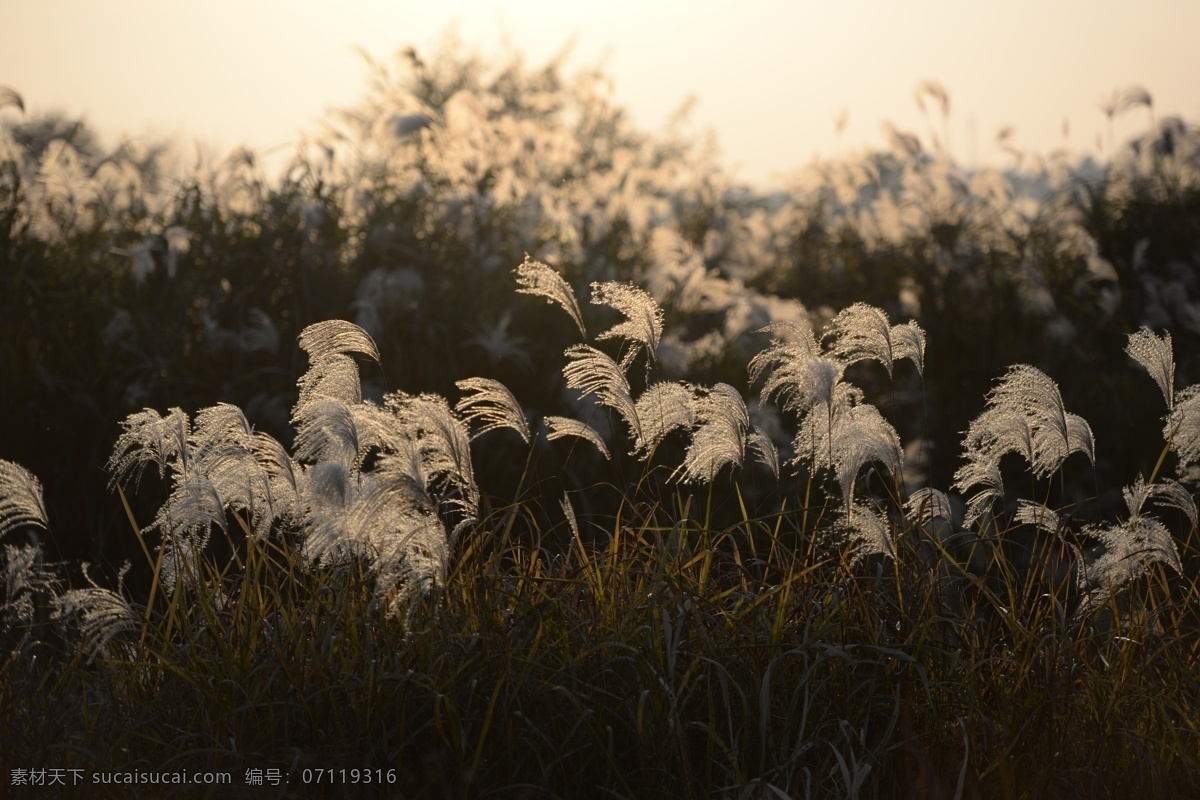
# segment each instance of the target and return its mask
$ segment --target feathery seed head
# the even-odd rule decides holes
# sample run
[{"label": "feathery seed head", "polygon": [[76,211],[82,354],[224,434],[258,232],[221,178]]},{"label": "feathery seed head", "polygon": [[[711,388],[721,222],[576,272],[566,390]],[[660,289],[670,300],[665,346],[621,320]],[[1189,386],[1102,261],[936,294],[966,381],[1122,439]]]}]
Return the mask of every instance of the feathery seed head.
[{"label": "feathery seed head", "polygon": [[576,540],[580,540],[580,533],[577,518],[573,507],[567,494],[564,494],[560,500],[560,506],[571,531]]},{"label": "feathery seed head", "polygon": [[862,360],[875,360],[882,364],[892,376],[894,362],[903,358],[911,359],[922,376],[924,367],[925,337],[923,329],[915,322],[892,326],[882,310],[864,303],[855,303],[838,314],[830,323],[824,335],[832,340],[831,354],[848,366]]},{"label": "feathery seed head", "polygon": [[599,340],[622,338],[634,344],[633,348],[625,358],[623,364],[627,365],[636,355],[639,347],[645,346],[652,361],[662,335],[662,311],[655,300],[643,290],[629,284],[617,282],[598,282],[591,285],[592,292],[591,303],[611,306],[625,316],[627,321],[619,324],[598,336]]},{"label": "feathery seed head", "polygon": [[1163,434],[1165,440],[1171,443],[1171,447],[1177,455],[1181,469],[1200,460],[1200,385],[1194,385],[1183,390],[1176,397],[1174,406],[1167,416]]},{"label": "feathery seed head", "polygon": [[164,418],[156,411],[148,409],[129,415],[122,423],[123,432],[115,444],[106,468],[112,476],[111,483],[115,484],[125,479],[131,472],[135,472],[139,480],[146,465],[152,462],[158,466],[160,476],[164,476],[168,467],[180,473],[186,472],[190,464],[190,449],[188,441],[190,422],[186,414],[178,408],[172,408]]},{"label": "feathery seed head", "polygon": [[355,353],[367,356],[378,363],[381,359],[376,344],[362,328],[350,322],[342,320],[329,320],[310,325],[303,330],[298,337],[299,345],[309,356],[311,363],[315,365],[334,355],[344,355]]},{"label": "feathery seed head", "polygon": [[807,321],[807,317],[803,323],[790,320],[776,321],[754,332],[759,333],[771,333],[774,342],[796,345],[809,357],[821,356],[821,349],[813,328]]},{"label": "feathery seed head", "polygon": [[949,95],[944,86],[939,81],[928,79],[919,83],[914,93],[915,98],[919,108],[924,112],[924,98],[928,97],[937,102],[940,107],[943,116],[948,116],[950,112],[950,100]]},{"label": "feathery seed head", "polygon": [[578,303],[571,287],[559,273],[544,263],[531,259],[527,253],[524,262],[516,268],[516,276],[519,286],[518,293],[541,296],[549,302],[559,304],[570,316],[585,339],[587,335]]},{"label": "feathery seed head", "polygon": [[32,544],[16,546],[5,544],[0,562],[0,636],[7,635],[16,628],[24,628],[28,633],[30,624],[34,622],[37,607],[58,593],[59,581],[53,570],[46,567],[41,546]]},{"label": "feathery seed head", "polygon": [[889,522],[869,504],[864,502],[856,502],[847,506],[847,511],[839,517],[837,525],[843,532],[848,542],[852,545],[849,564],[852,568],[865,558],[874,555],[882,555],[894,560],[896,555]]},{"label": "feathery seed head", "polygon": [[1161,337],[1157,336],[1148,327],[1143,327],[1137,332],[1129,335],[1125,352],[1143,367],[1160,388],[1169,411],[1173,411],[1175,404],[1174,382],[1175,370],[1171,335],[1168,331]]},{"label": "feathery seed head", "polygon": [[571,361],[562,369],[569,388],[580,389],[584,396],[594,395],[600,404],[616,410],[626,422],[636,442],[642,435],[636,406],[631,396],[631,391],[623,369],[605,353],[589,345],[573,345],[564,352]]},{"label": "feathery seed head", "polygon": [[832,339],[831,354],[848,366],[864,359],[873,359],[884,365],[890,377],[892,372],[893,355],[890,335],[891,327],[886,315],[882,310],[864,303],[856,303],[837,314],[827,327],[823,338]]},{"label": "feathery seed head", "polygon": [[461,399],[454,408],[469,421],[483,423],[475,433],[476,437],[493,430],[507,427],[516,431],[527,444],[530,440],[530,431],[527,419],[518,402],[509,389],[498,381],[484,378],[472,378],[456,382],[458,389],[471,393]]},{"label": "feathery seed head", "polygon": [[293,423],[298,424],[305,405],[319,398],[331,398],[350,405],[362,402],[361,386],[357,364],[350,356],[339,354],[333,354],[313,363],[306,372],[298,381],[299,397],[293,413]]},{"label": "feathery seed head", "polygon": [[404,597],[430,586],[441,586],[449,559],[449,544],[445,529],[433,511],[433,501],[421,486],[406,476],[397,474],[385,477],[374,474],[362,476],[361,485],[348,494],[339,512],[318,517],[304,542],[304,555],[314,563],[335,564],[351,558],[367,557],[376,580],[375,595],[386,600],[396,590]]},{"label": "feathery seed head", "polygon": [[[994,443],[1012,442],[1013,413],[1025,416],[1032,434],[1033,456],[1030,462],[1036,476],[1043,477],[1056,471],[1071,454],[1082,451],[1095,464],[1094,437],[1089,425],[1079,416],[1067,413],[1057,384],[1042,371],[1027,365],[1014,365],[988,395],[989,410],[999,410],[1003,412],[990,415],[986,412],[973,423],[968,435],[969,442],[984,441],[990,436]],[[995,444],[990,454],[985,447],[983,452],[997,458],[1005,452],[1018,451],[1015,447],[1001,451]],[[993,427],[1002,424],[1004,428]]]},{"label": "feathery seed head", "polygon": [[361,386],[357,364],[349,354],[354,353],[368,356],[378,363],[381,358],[374,342],[362,328],[343,320],[330,320],[307,326],[299,336],[299,346],[309,354],[310,366],[299,382],[299,397],[293,412],[293,423],[302,434],[311,424],[313,413],[309,406],[321,398],[331,398],[352,407],[362,403]]},{"label": "feathery seed head", "polygon": [[890,331],[893,359],[909,358],[914,364],[919,375],[923,376],[926,339],[924,331],[914,320],[904,324],[893,326]]},{"label": "feathery seed head", "polygon": [[781,464],[778,449],[770,437],[759,426],[753,426],[746,444],[758,455],[758,460],[768,468],[777,481],[780,476],[780,470]]},{"label": "feathery seed head", "polygon": [[297,431],[294,443],[295,458],[302,463],[317,463],[331,461],[342,463],[348,467],[356,467],[366,448],[360,437],[353,406],[341,400],[330,397],[317,397],[298,407],[298,414],[294,419]]},{"label": "feathery seed head", "polygon": [[1018,453],[1032,464],[1034,460],[1034,432],[1029,418],[1018,410],[1007,407],[993,407],[987,409],[971,422],[964,441],[964,447],[968,454],[974,454],[998,462],[1002,456],[1008,453]]},{"label": "feathery seed head", "polygon": [[832,458],[844,499],[849,503],[853,500],[854,483],[863,466],[870,462],[882,463],[894,477],[900,476],[903,457],[898,435],[893,426],[887,422],[873,405],[863,403],[850,407],[835,416],[831,438]]},{"label": "feathery seed head", "polygon": [[1003,479],[999,467],[999,459],[990,457],[986,453],[968,451],[966,454],[967,462],[957,470],[954,476],[953,487],[963,494],[977,486],[983,487],[967,500],[967,508],[964,518],[964,526],[969,527],[990,511],[994,502],[1003,499],[1004,493]]},{"label": "feathery seed head", "polygon": [[551,441],[568,436],[585,439],[594,445],[606,460],[610,460],[610,454],[603,439],[596,430],[584,422],[571,418],[556,416],[547,416],[542,419],[548,430],[546,437],[547,441]]},{"label": "feathery seed head", "polygon": [[217,405],[200,410],[196,415],[192,423],[192,430],[189,436],[189,443],[197,466],[203,469],[206,461],[212,458],[214,452],[225,448],[236,447],[249,451],[253,432],[241,408],[227,403],[218,403]]},{"label": "feathery seed head", "polygon": [[1090,564],[1084,563],[1078,577],[1078,587],[1085,596],[1079,611],[1083,612],[1102,604],[1120,588],[1142,576],[1153,563],[1163,563],[1182,575],[1183,569],[1178,550],[1170,531],[1160,522],[1152,517],[1135,514],[1123,523],[1106,526],[1092,526],[1084,530],[1085,534],[1099,540],[1107,549]]},{"label": "feathery seed head", "polygon": [[750,416],[740,393],[729,384],[719,383],[697,395],[695,402],[696,427],[683,463],[675,470],[675,475],[682,475],[682,481],[699,483],[711,481],[726,464],[742,465]]},{"label": "feathery seed head", "polygon": [[40,483],[34,475],[23,467],[13,462],[0,460],[0,539],[12,531],[28,525],[37,526],[44,530],[48,529],[47,515]]},{"label": "feathery seed head", "polygon": [[70,590],[52,600],[53,613],[52,618],[65,624],[70,620],[76,623],[83,638],[82,646],[89,656],[89,661],[104,653],[113,639],[123,633],[135,630],[139,624],[139,617],[126,599],[116,592],[98,587],[88,573],[88,564],[83,565],[83,574],[93,586],[87,588]]},{"label": "feathery seed head", "polygon": [[25,105],[22,96],[15,90],[7,86],[0,86],[0,108],[7,106],[12,106],[18,108],[23,114],[25,110]]},{"label": "feathery seed head", "polygon": [[410,436],[419,445],[422,464],[430,481],[444,481],[447,487],[461,493],[456,503],[467,516],[472,518],[477,511],[479,492],[475,479],[469,445],[469,432],[465,423],[454,415],[445,399],[435,394],[410,395],[395,391],[385,398],[386,408],[391,409]]},{"label": "feathery seed head", "polygon": [[764,377],[760,398],[764,404],[775,395],[784,410],[795,410],[801,417],[819,406],[829,407],[833,403],[836,387],[840,384],[845,365],[840,360],[814,355],[805,344],[798,345],[777,342],[759,354],[751,361],[749,369],[752,383]]},{"label": "feathery seed head", "polygon": [[1142,516],[1146,502],[1152,502],[1181,511],[1187,516],[1192,526],[1195,527],[1200,519],[1195,502],[1190,492],[1180,483],[1171,479],[1163,479],[1148,485],[1140,474],[1133,485],[1123,488],[1123,495],[1131,517]]},{"label": "feathery seed head", "polygon": [[1033,525],[1044,532],[1054,535],[1058,534],[1061,526],[1059,514],[1048,506],[1021,499],[1018,503],[1017,510],[1013,517],[1014,522],[1021,524]]},{"label": "feathery seed head", "polygon": [[648,387],[637,400],[635,407],[642,433],[635,443],[635,451],[645,459],[671,431],[678,429],[690,430],[696,421],[695,395],[693,389],[686,384],[673,382],[660,382]]},{"label": "feathery seed head", "polygon": [[953,518],[952,510],[949,499],[945,493],[930,487],[926,487],[914,491],[905,505],[905,513],[919,524],[925,523],[933,520],[943,520],[950,522]]}]

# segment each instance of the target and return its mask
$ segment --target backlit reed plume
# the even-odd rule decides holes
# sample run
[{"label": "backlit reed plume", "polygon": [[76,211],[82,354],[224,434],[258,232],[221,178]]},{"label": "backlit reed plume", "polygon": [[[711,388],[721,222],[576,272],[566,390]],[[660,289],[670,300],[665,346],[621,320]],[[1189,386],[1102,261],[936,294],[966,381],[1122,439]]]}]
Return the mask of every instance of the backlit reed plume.
[{"label": "backlit reed plume", "polygon": [[1160,388],[1169,412],[1175,409],[1175,368],[1171,335],[1168,331],[1160,337],[1154,334],[1149,328],[1143,327],[1137,332],[1129,335],[1125,352],[1139,363]]},{"label": "backlit reed plume", "polygon": [[696,402],[693,388],[686,384],[673,382],[658,382],[647,388],[639,397],[635,405],[635,410],[640,423],[641,435],[635,443],[635,451],[648,456],[671,431],[679,429],[690,431],[696,421]]},{"label": "backlit reed plume", "polygon": [[815,469],[830,467],[836,476],[849,516],[856,510],[853,504],[854,484],[858,475],[866,464],[874,462],[882,464],[896,480],[901,473],[903,456],[897,432],[882,416],[874,406],[864,402],[860,391],[846,384],[839,384],[834,402],[828,409],[828,415],[810,414],[801,423],[795,442],[796,460],[808,462]]},{"label": "backlit reed plume", "polygon": [[610,454],[604,440],[596,430],[586,423],[572,418],[557,416],[547,416],[542,419],[548,430],[546,438],[550,442],[567,436],[581,438],[593,444],[606,460],[610,459]]},{"label": "backlit reed plume", "polygon": [[[35,543],[16,546],[4,544],[0,572],[3,594],[0,598],[0,634],[5,645],[9,644],[8,636],[15,631],[27,631],[18,635],[18,641],[28,640],[27,628],[34,620],[36,607],[55,594],[59,582],[45,566],[41,545],[35,534],[29,538]],[[48,530],[48,523],[40,482],[28,470],[12,462],[0,460],[0,539],[17,530],[33,527]]]},{"label": "backlit reed plume", "polygon": [[[58,593],[59,580],[44,564],[41,544],[35,543],[16,546],[4,544],[1,577],[3,594],[0,598],[0,634],[7,636],[17,629],[26,630],[17,641],[28,640],[38,604],[51,607],[51,619],[77,623],[83,638],[82,646],[91,659],[106,651],[110,642],[121,633],[135,628],[139,620],[129,603],[119,594],[97,586],[91,578],[86,562],[82,569],[91,587]],[[10,461],[0,460],[0,538],[24,527],[49,528],[40,482],[28,470]],[[118,577],[118,587],[127,569],[127,564]]]},{"label": "backlit reed plume", "polygon": [[749,415],[740,393],[729,384],[719,383],[709,389],[700,391],[695,400],[696,427],[692,434],[692,440],[683,462],[675,472],[685,482],[709,482],[727,465],[741,466],[743,460],[749,423]]},{"label": "backlit reed plume", "polygon": [[179,408],[172,408],[164,418],[156,411],[149,409],[129,415],[122,424],[123,431],[116,443],[106,467],[113,484],[123,481],[132,473],[139,480],[146,465],[153,462],[157,467],[161,478],[169,468],[179,471],[185,471],[189,460],[187,440],[190,422],[186,414]]},{"label": "backlit reed plume", "polygon": [[1001,458],[1008,453],[1017,453],[1025,459],[1036,477],[1045,477],[1057,471],[1071,454],[1082,453],[1095,465],[1095,442],[1090,426],[1082,417],[1067,412],[1056,383],[1038,369],[1027,365],[1014,365],[988,395],[987,407],[970,425],[964,440],[964,464],[955,473],[953,486],[962,493],[977,490],[968,500],[966,524],[970,525],[982,518],[990,509],[995,501],[1004,498],[1004,488],[999,466]]},{"label": "backlit reed plume", "polygon": [[611,306],[625,316],[627,320],[596,336],[598,340],[617,338],[624,339],[632,345],[623,358],[622,367],[627,368],[643,346],[647,350],[651,361],[655,359],[656,350],[662,335],[662,311],[653,298],[643,290],[629,284],[616,282],[592,283],[592,303]]},{"label": "backlit reed plume", "polygon": [[1060,517],[1057,511],[1041,504],[1020,498],[1017,502],[1017,508],[1012,518],[1014,523],[1033,525],[1044,532],[1056,535],[1060,533]]},{"label": "backlit reed plume", "polygon": [[883,311],[860,302],[836,315],[823,336],[830,341],[829,351],[823,351],[811,329],[805,325],[771,325],[766,330],[776,335],[770,346],[752,359],[748,368],[752,382],[762,381],[761,397],[764,402],[775,397],[785,410],[793,410],[801,417],[795,444],[796,463],[808,463],[812,469],[829,468],[837,476],[848,519],[855,515],[854,483],[863,466],[872,462],[883,464],[895,478],[899,478],[903,454],[896,431],[871,404],[864,403],[861,391],[842,380],[846,366],[865,359],[878,360],[891,373],[895,359],[911,358],[921,373],[924,367],[924,333],[914,324],[891,326]]},{"label": "backlit reed plume", "polygon": [[1162,436],[1178,457],[1181,468],[1200,461],[1200,385],[1190,386],[1177,393],[1174,388],[1175,366],[1170,332],[1160,337],[1151,332],[1147,327],[1129,336],[1125,351],[1142,366],[1159,387],[1168,408]]},{"label": "backlit reed plume", "polygon": [[761,402],[766,403],[774,398],[781,408],[804,415],[817,406],[829,406],[833,401],[834,388],[841,379],[845,366],[840,360],[824,356],[811,328],[804,324],[782,324],[777,323],[761,330],[775,334],[771,345],[753,357],[748,366],[751,383],[762,381]]},{"label": "backlit reed plume", "polygon": [[582,390],[584,396],[594,395],[601,405],[615,410],[627,424],[634,440],[638,441],[642,435],[636,407],[623,369],[605,353],[589,345],[574,345],[564,351],[570,360],[563,370],[568,387]]},{"label": "backlit reed plume", "polygon": [[881,555],[895,560],[896,555],[890,524],[871,504],[864,502],[855,502],[839,516],[834,524],[835,529],[840,529],[842,534],[850,545],[849,556],[849,565],[853,566],[871,555]]},{"label": "backlit reed plume", "polygon": [[15,530],[27,526],[35,526],[44,530],[48,528],[47,516],[40,483],[35,476],[23,467],[10,461],[0,460],[0,538]]},{"label": "backlit reed plume", "polygon": [[767,467],[775,479],[779,479],[781,463],[778,449],[770,437],[759,426],[753,426],[747,441],[747,446],[757,455],[758,461]]},{"label": "backlit reed plume", "polygon": [[4,544],[0,564],[0,641],[6,646],[13,644],[19,646],[30,639],[38,608],[47,605],[58,593],[60,581],[54,571],[45,564],[41,545],[25,544],[17,546]]},{"label": "backlit reed plume", "polygon": [[1084,529],[1084,534],[1097,539],[1106,547],[1105,551],[1091,563],[1082,562],[1077,582],[1084,596],[1081,612],[1103,603],[1118,589],[1141,576],[1155,563],[1162,563],[1182,575],[1183,568],[1178,549],[1170,532],[1163,523],[1145,513],[1145,506],[1151,502],[1181,511],[1187,516],[1194,530],[1197,523],[1197,508],[1189,492],[1175,481],[1167,480],[1148,485],[1140,474],[1134,485],[1124,488],[1123,493],[1130,516],[1124,522],[1108,525],[1094,525]]},{"label": "backlit reed plume", "polygon": [[558,304],[568,313],[577,326],[582,337],[586,339],[587,335],[578,303],[571,287],[559,273],[544,263],[531,259],[527,254],[524,261],[517,269],[516,275],[519,286],[518,293],[544,297],[549,302]]},{"label": "backlit reed plume", "polygon": [[[342,320],[307,327],[300,337],[300,345],[310,354],[310,369],[300,381],[301,392],[293,417],[297,427],[297,459],[305,464],[301,483],[304,506],[304,555],[315,563],[334,564],[349,558],[365,558],[376,577],[376,595],[389,600],[443,582],[454,540],[475,520],[479,499],[469,448],[468,426],[454,414],[443,397],[395,392],[385,396],[383,408],[362,400],[357,368],[349,353],[358,353],[379,360],[375,342],[360,328]],[[363,471],[365,455],[376,453],[372,469]],[[455,526],[448,535],[441,513]]]},{"label": "backlit reed plume", "polygon": [[969,458],[973,453],[996,462],[1005,453],[1018,452],[1029,461],[1035,475],[1044,477],[1058,470],[1072,453],[1082,453],[1095,465],[1094,436],[1086,420],[1067,411],[1056,383],[1041,371],[1028,365],[1011,366],[999,383],[988,395],[988,409],[974,420],[968,432],[966,444]]},{"label": "backlit reed plume", "polygon": [[118,592],[130,565],[125,565],[118,577],[118,591],[114,591],[100,587],[92,579],[88,570],[88,564],[84,563],[82,567],[83,574],[91,585],[86,588],[69,590],[54,598],[51,604],[53,609],[52,618],[69,629],[77,629],[82,638],[81,649],[88,654],[90,661],[109,652],[110,646],[118,636],[137,630],[141,620],[129,602]]},{"label": "backlit reed plume", "polygon": [[504,428],[510,428],[518,433],[527,444],[530,440],[530,431],[528,422],[518,402],[509,389],[498,381],[484,378],[472,378],[456,382],[458,389],[469,393],[458,402],[454,408],[470,422],[480,423],[474,435],[476,437],[493,430]]},{"label": "backlit reed plume", "polygon": [[886,315],[882,310],[863,303],[857,303],[841,311],[830,323],[825,332],[825,337],[832,340],[831,353],[847,366],[865,359],[875,360],[883,365],[891,377],[894,362],[903,358],[911,359],[923,376],[924,364],[925,338],[923,330],[914,322],[891,326]]}]

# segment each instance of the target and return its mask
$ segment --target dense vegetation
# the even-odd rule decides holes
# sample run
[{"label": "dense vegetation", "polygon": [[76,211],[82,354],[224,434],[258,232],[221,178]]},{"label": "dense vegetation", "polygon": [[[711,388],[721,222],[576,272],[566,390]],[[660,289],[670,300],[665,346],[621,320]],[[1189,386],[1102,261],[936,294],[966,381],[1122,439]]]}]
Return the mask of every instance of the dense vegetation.
[{"label": "dense vegetation", "polygon": [[[109,153],[81,126],[6,110],[0,138],[0,362],[0,524],[5,582],[0,602],[0,767],[147,770],[283,770],[294,795],[353,795],[351,786],[300,786],[316,768],[392,770],[400,796],[993,797],[1173,795],[1200,784],[1196,504],[1200,401],[1200,135],[1179,120],[1162,118],[1103,167],[1023,156],[1024,170],[966,169],[913,136],[895,132],[890,150],[812,166],[786,190],[764,195],[733,184],[698,145],[676,130],[649,136],[631,127],[598,75],[447,52],[375,66],[367,98],[303,142],[282,178],[269,181],[248,151],[179,179],[161,149],[127,142]],[[1136,113],[1150,98],[1134,91],[1112,110]]]}]

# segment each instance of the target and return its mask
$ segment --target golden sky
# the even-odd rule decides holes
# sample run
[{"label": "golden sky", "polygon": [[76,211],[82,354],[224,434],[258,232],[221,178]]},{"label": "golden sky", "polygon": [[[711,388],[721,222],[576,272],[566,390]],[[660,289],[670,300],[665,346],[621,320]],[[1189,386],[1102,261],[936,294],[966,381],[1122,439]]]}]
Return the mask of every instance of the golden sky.
[{"label": "golden sky", "polygon": [[[258,148],[289,144],[328,109],[353,105],[365,86],[366,71],[355,45],[381,58],[411,44],[428,53],[453,22],[464,42],[496,53],[503,37],[527,53],[530,64],[544,61],[575,40],[569,64],[581,68],[602,62],[615,81],[615,97],[643,128],[657,129],[692,95],[696,100],[690,129],[715,132],[725,164],[746,180],[764,183],[819,156],[884,144],[881,121],[926,136],[931,126],[918,110],[912,92],[921,80],[938,79],[951,96],[950,149],[958,159],[1004,163],[994,143],[997,130],[1011,124],[1016,147],[1045,153],[1064,146],[1077,153],[1092,153],[1107,129],[1100,105],[1115,90],[1141,84],[1154,96],[1156,114],[1200,121],[1199,3],[1192,0],[1149,0],[1136,4],[1111,0],[1008,0],[1004,2],[842,0],[835,2],[612,0],[603,4],[529,2],[236,0],[187,3],[137,0],[6,0],[0,43],[0,83],[21,92],[31,113],[55,108],[84,116],[104,134],[169,135],[226,148],[242,142]],[[1117,139],[1143,131],[1149,115],[1136,108],[1116,125]],[[845,112],[847,124],[839,136],[834,121]]]}]

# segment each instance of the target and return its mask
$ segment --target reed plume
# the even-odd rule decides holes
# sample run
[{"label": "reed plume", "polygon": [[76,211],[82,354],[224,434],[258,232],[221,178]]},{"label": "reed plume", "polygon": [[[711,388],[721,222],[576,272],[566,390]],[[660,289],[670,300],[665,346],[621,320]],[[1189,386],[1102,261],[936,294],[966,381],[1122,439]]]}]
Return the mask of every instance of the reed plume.
[{"label": "reed plume", "polygon": [[582,390],[584,396],[594,395],[600,404],[617,411],[629,428],[635,441],[639,440],[642,436],[636,405],[631,395],[631,390],[622,367],[601,351],[589,345],[574,345],[565,351],[570,360],[563,370],[568,387]]},{"label": "reed plume", "polygon": [[600,434],[588,424],[572,418],[557,416],[547,416],[542,419],[548,430],[546,437],[548,441],[570,436],[584,439],[594,445],[607,461],[611,458],[608,448]]},{"label": "reed plume", "polygon": [[548,302],[557,304],[565,310],[579,329],[581,336],[586,339],[587,335],[578,302],[572,289],[565,279],[556,271],[544,263],[532,259],[526,254],[524,262],[516,268],[516,276],[519,286],[518,293],[544,297]]},{"label": "reed plume", "polygon": [[611,306],[626,317],[625,321],[598,335],[597,340],[616,338],[624,339],[632,345],[622,360],[622,367],[626,369],[644,346],[652,363],[654,361],[657,348],[662,335],[663,318],[661,309],[652,297],[643,290],[629,284],[614,282],[592,283],[592,303]]},{"label": "reed plume", "polygon": [[510,428],[518,433],[527,444],[531,435],[528,422],[518,402],[509,389],[498,381],[484,378],[471,378],[456,382],[458,389],[469,393],[456,404],[455,408],[467,421],[481,423],[473,438],[480,436],[490,431],[505,428]]},{"label": "reed plume", "polygon": [[1170,413],[1175,407],[1175,368],[1171,335],[1168,331],[1161,337],[1157,336],[1148,327],[1142,327],[1139,331],[1129,335],[1125,352],[1142,366],[1159,387]]},{"label": "reed plume", "polygon": [[1172,534],[1162,522],[1146,513],[1145,508],[1148,503],[1156,503],[1182,511],[1189,519],[1194,530],[1197,523],[1197,509],[1191,494],[1177,482],[1167,480],[1149,485],[1140,474],[1135,483],[1122,491],[1130,515],[1124,522],[1108,525],[1094,525],[1084,529],[1084,534],[1099,540],[1105,547],[1105,551],[1091,563],[1081,562],[1076,584],[1084,596],[1079,613],[1083,613],[1102,604],[1118,590],[1146,573],[1153,564],[1161,563],[1183,575],[1183,565]]},{"label": "reed plume", "polygon": [[23,467],[13,462],[0,460],[0,539],[11,532],[26,526],[34,526],[47,530],[48,525],[41,484],[34,475]]},{"label": "reed plume", "polygon": [[695,410],[697,424],[683,462],[674,474],[686,482],[709,482],[727,465],[742,466],[749,426],[749,415],[740,393],[729,384],[719,383],[697,395]]},{"label": "reed plume", "polygon": [[824,335],[832,340],[831,354],[847,366],[867,359],[877,361],[883,365],[891,378],[895,361],[904,358],[911,359],[923,376],[925,343],[924,331],[914,322],[892,326],[882,310],[864,303],[856,303],[842,311],[831,321]]},{"label": "reed plume", "polygon": [[690,431],[697,421],[696,399],[694,389],[687,384],[672,382],[658,382],[647,388],[638,398],[635,407],[641,433],[635,444],[635,451],[647,457],[671,431],[681,429]]}]

